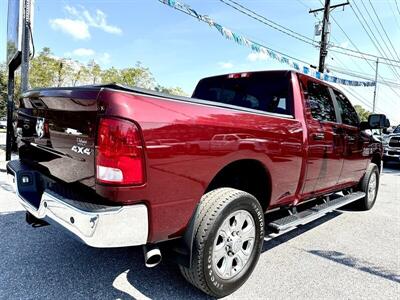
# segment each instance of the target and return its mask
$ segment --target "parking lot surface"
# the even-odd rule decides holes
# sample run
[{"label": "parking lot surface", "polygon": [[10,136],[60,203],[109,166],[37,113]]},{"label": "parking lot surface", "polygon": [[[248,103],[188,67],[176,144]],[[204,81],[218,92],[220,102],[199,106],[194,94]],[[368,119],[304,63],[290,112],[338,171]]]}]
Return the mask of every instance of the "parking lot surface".
[{"label": "parking lot surface", "polygon": [[[385,167],[376,206],[370,211],[362,212],[346,209],[333,212],[320,219],[273,238],[267,237],[259,263],[249,280],[238,290],[227,299],[399,299],[400,291],[400,164]],[[3,162],[0,167],[0,299],[170,299],[206,299],[207,297],[183,280],[176,265],[165,261],[156,268],[149,269],[144,266],[142,249],[138,247],[117,249],[96,249],[88,247],[72,239],[55,226],[32,228],[24,222],[25,215],[7,181]]]}]

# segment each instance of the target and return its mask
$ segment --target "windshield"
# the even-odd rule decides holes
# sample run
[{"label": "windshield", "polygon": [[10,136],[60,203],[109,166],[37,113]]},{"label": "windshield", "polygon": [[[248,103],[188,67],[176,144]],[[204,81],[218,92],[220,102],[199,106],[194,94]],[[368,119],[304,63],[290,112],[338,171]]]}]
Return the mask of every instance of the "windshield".
[{"label": "windshield", "polygon": [[287,71],[281,71],[277,72],[262,72],[235,74],[206,78],[200,81],[196,88],[192,97],[205,100],[233,105],[269,112],[289,115],[293,115],[293,105],[291,83],[291,73]]}]

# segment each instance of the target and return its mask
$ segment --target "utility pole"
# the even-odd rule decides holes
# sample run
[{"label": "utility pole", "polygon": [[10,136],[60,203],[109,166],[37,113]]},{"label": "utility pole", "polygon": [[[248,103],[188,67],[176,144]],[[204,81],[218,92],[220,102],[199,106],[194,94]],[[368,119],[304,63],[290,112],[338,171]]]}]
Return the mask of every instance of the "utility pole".
[{"label": "utility pole", "polygon": [[372,113],[375,113],[376,107],[376,99],[377,89],[377,85],[378,69],[379,59],[378,57],[376,61],[375,76],[375,84],[374,88],[373,103],[373,109]]},{"label": "utility pole", "polygon": [[23,7],[22,30],[22,47],[21,52],[22,50],[21,65],[21,93],[26,92],[29,88],[29,73],[30,45],[31,37],[30,33],[31,29],[31,0],[23,0]]},{"label": "utility pole", "polygon": [[329,28],[330,22],[329,24],[329,19],[330,11],[338,7],[343,7],[350,4],[348,2],[336,5],[330,5],[330,0],[325,0],[325,3],[324,8],[314,9],[316,10],[310,10],[309,13],[316,13],[322,11],[324,12],[323,21],[323,25],[322,29],[320,47],[319,64],[318,71],[323,73],[325,69],[325,59],[328,53],[327,49],[328,45]]},{"label": "utility pole", "polygon": [[328,53],[327,50],[327,45],[328,37],[329,31],[328,33],[329,23],[330,4],[330,0],[325,0],[324,13],[323,20],[323,24],[321,38],[320,49],[319,64],[318,71],[323,73],[325,68],[325,59]]},{"label": "utility pole", "polygon": [[14,141],[13,119],[14,101],[14,84],[15,80],[14,75],[15,74],[14,70],[9,70],[8,75],[8,87],[7,108],[7,123],[6,144],[6,159],[8,162],[11,158],[12,145]]},{"label": "utility pole", "polygon": [[29,87],[29,69],[31,30],[31,16],[32,2],[35,0],[21,0],[22,4],[22,23],[17,25],[22,27],[22,33],[21,48],[18,52],[18,56],[9,63],[8,70],[8,86],[7,109],[7,124],[6,147],[6,160],[10,160],[11,158],[12,147],[15,142],[15,138],[16,134],[14,130],[14,111],[15,103],[14,99],[15,77],[15,72],[18,67],[21,66],[21,92],[27,91]]}]

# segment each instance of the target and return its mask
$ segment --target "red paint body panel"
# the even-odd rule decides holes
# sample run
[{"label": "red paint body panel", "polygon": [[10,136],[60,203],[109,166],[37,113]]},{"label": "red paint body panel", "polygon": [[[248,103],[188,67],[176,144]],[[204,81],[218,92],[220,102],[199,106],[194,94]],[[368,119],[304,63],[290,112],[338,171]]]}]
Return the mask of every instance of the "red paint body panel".
[{"label": "red paint body panel", "polygon": [[[166,239],[180,233],[186,225],[196,205],[216,174],[231,162],[244,159],[253,159],[261,162],[273,178],[270,207],[290,203],[295,199],[303,161],[303,127],[300,121],[289,118],[282,118],[185,102],[116,91],[104,90],[98,102],[105,107],[104,114],[108,116],[124,117],[135,121],[141,128],[145,145],[147,183],[140,187],[122,187],[96,186],[96,190],[104,197],[128,204],[144,201],[149,205],[151,216],[151,241]],[[217,135],[238,134],[252,134],[253,138],[242,145],[240,140],[220,148],[212,138]]]},{"label": "red paint body panel", "polygon": [[[104,202],[127,205],[144,202],[149,208],[150,227],[149,242],[157,242],[181,236],[197,204],[212,180],[223,168],[233,162],[246,159],[256,160],[264,167],[270,178],[270,187],[266,181],[265,187],[271,199],[259,199],[268,209],[284,205],[295,205],[302,201],[351,186],[360,181],[373,154],[383,155],[381,145],[355,127],[329,122],[320,122],[313,119],[301,83],[305,80],[317,80],[291,71],[292,92],[294,104],[294,117],[285,116],[236,107],[224,107],[211,102],[172,97],[110,86],[70,89],[52,89],[33,91],[24,97],[20,110],[24,131],[24,145],[20,147],[20,159],[34,161],[49,174],[72,186],[87,189]],[[71,145],[77,144],[89,151],[96,152],[95,145],[97,125],[101,117],[118,117],[134,122],[139,129],[144,149],[144,184],[139,186],[115,186],[95,183],[95,153],[87,156],[71,151]],[[49,130],[42,138],[35,137],[34,125],[37,118],[44,118]],[[321,133],[325,137],[321,140],[315,140],[314,135]],[[42,146],[32,146],[31,141]]]}]

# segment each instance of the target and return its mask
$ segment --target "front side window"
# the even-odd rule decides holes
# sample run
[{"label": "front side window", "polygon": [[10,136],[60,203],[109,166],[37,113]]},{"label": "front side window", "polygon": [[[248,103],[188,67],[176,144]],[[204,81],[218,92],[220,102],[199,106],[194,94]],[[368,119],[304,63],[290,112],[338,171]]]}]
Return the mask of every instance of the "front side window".
[{"label": "front side window", "polygon": [[341,115],[342,123],[347,124],[345,125],[358,126],[359,124],[359,119],[357,114],[355,110],[348,99],[343,94],[338,91],[334,90],[334,92],[336,99],[338,103],[340,115]]},{"label": "front side window", "polygon": [[321,121],[325,121],[336,122],[336,116],[334,106],[327,87],[321,84],[312,81],[308,81],[306,93],[307,93],[307,97],[308,104],[311,110],[312,117],[317,120]]}]

